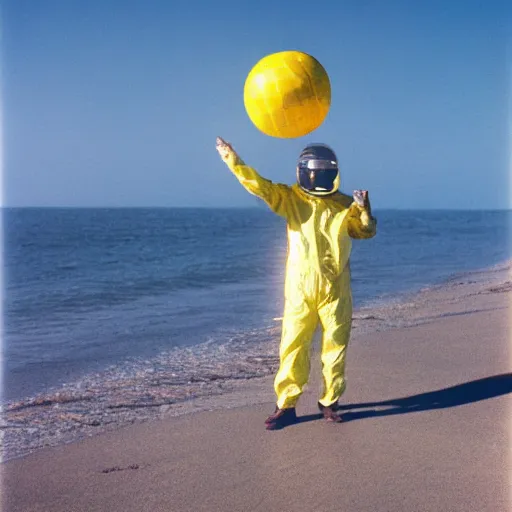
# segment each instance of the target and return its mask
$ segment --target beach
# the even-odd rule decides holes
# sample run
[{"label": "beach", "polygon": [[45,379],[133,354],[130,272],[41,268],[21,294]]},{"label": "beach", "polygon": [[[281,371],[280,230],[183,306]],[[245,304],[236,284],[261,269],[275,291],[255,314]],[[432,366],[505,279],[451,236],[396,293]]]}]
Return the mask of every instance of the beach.
[{"label": "beach", "polygon": [[298,406],[299,423],[277,432],[265,431],[263,421],[273,407],[272,375],[278,339],[268,339],[274,348],[265,355],[265,345],[258,346],[261,354],[244,378],[203,380],[204,393],[192,400],[177,400],[164,406],[111,409],[126,418],[108,425],[85,426],[53,443],[42,436],[23,446],[9,425],[23,427],[23,413],[46,408],[49,418],[65,418],[72,401],[36,404],[7,413],[4,431],[9,436],[13,457],[2,464],[4,511],[184,511],[309,510],[394,511],[510,511],[512,506],[511,477],[512,376],[509,326],[511,281],[509,263],[456,277],[441,285],[431,287],[400,301],[360,309],[354,313],[354,329],[347,360],[348,388],[342,400],[345,422],[331,425],[320,419],[316,406],[320,383],[318,358],[313,356],[310,383]]},{"label": "beach", "polygon": [[[510,123],[509,12],[503,2],[336,2],[292,4],[264,1],[233,5],[204,2],[124,2],[123,7],[105,2],[5,2],[2,14],[3,167],[0,377],[0,512],[512,512],[512,265],[509,131]],[[336,20],[336,27],[312,38],[312,27]]]}]

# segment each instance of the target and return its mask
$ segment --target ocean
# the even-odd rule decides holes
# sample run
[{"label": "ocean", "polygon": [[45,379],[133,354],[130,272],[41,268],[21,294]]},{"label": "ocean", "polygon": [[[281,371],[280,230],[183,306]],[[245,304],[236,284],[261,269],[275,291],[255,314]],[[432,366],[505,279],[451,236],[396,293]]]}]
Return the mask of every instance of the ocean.
[{"label": "ocean", "polygon": [[[158,369],[164,360],[176,362],[185,353],[189,364],[208,347],[225,347],[226,339],[241,347],[252,347],[276,334],[282,312],[286,237],[285,221],[264,209],[207,209],[139,208],[97,209],[54,208],[7,208],[3,210],[4,240],[4,371],[3,402],[12,402],[92,379],[96,382],[116,378],[131,367]],[[394,300],[401,295],[436,285],[454,276],[508,261],[511,251],[508,233],[511,211],[376,211],[379,232],[373,240],[354,241],[351,262],[355,309]],[[229,350],[223,356],[230,359]]]}]

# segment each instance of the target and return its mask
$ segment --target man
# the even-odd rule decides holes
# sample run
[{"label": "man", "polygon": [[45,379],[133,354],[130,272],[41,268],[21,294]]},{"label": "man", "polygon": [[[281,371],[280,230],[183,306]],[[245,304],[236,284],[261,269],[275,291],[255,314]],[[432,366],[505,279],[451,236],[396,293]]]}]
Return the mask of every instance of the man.
[{"label": "man", "polygon": [[296,171],[297,183],[292,186],[274,183],[262,177],[252,168],[246,165],[229,144],[217,137],[217,150],[223,160],[245,188],[252,194],[259,197],[277,214],[287,219],[288,253],[285,283],[285,302],[280,349],[280,365],[274,384],[277,400],[275,412],[266,419],[266,429],[273,430],[292,424],[297,420],[295,406],[309,378],[310,364],[310,346],[319,321],[323,330],[321,349],[323,392],[317,405],[326,420],[339,423],[342,419],[337,412],[338,401],[345,389],[345,358],[351,330],[352,306],[349,259],[351,250],[351,239],[372,238],[376,233],[376,219],[372,216],[368,192],[360,190],[354,191],[353,198],[339,192],[340,178],[336,154],[327,146],[318,143],[307,146],[300,155]]}]

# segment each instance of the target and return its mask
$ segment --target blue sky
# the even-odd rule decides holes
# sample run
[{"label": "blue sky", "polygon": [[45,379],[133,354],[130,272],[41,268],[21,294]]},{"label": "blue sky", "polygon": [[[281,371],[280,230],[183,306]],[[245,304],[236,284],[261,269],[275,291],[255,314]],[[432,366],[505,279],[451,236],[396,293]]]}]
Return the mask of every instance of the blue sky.
[{"label": "blue sky", "polygon": [[[244,159],[266,177],[277,182],[294,183],[296,158],[302,146],[313,141],[329,143],[337,152],[342,172],[342,190],[350,193],[355,188],[368,188],[374,208],[508,208],[511,204],[508,178],[510,69],[507,49],[511,20],[504,1],[401,1],[369,0],[221,2],[163,1],[7,0],[2,7],[4,182],[4,204],[10,206],[253,206],[257,204],[222,164],[214,149],[217,134],[232,142]],[[298,139],[274,139],[261,134],[250,122],[243,107],[243,84],[252,66],[266,54],[294,48],[314,55],[325,66],[332,83],[332,106],[326,122],[311,135]]]}]

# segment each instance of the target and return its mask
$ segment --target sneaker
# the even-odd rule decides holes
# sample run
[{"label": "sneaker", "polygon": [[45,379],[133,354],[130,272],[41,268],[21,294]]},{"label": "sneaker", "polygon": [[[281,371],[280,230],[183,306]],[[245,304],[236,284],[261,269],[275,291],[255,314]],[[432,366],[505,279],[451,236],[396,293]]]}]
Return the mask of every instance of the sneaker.
[{"label": "sneaker", "polygon": [[324,418],[329,422],[339,423],[343,421],[342,417],[337,411],[338,407],[338,403],[336,402],[328,406],[324,406],[320,403],[318,403],[318,407]]},{"label": "sneaker", "polygon": [[267,430],[277,430],[292,424],[296,422],[297,420],[296,412],[295,408],[280,409],[276,406],[275,412],[266,419],[265,424]]}]

